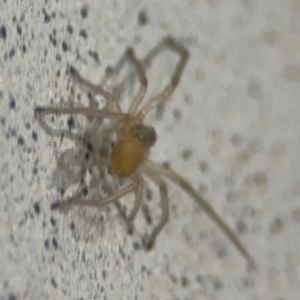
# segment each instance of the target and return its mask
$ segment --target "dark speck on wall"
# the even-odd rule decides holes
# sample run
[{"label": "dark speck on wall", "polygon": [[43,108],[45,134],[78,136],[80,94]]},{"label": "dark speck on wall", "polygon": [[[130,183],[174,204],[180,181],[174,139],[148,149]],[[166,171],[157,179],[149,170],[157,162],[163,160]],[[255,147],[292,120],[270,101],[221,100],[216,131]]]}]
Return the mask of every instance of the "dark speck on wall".
[{"label": "dark speck on wall", "polygon": [[143,10],[139,12],[138,17],[138,25],[143,26],[148,25],[146,24],[150,21],[149,20],[147,13]]},{"label": "dark speck on wall", "polygon": [[75,226],[73,221],[70,225],[70,229],[73,230],[75,230]]},{"label": "dark speck on wall", "polygon": [[61,55],[59,54],[56,55],[56,60],[59,61],[61,61]]},{"label": "dark speck on wall", "polygon": [[34,206],[34,210],[36,214],[39,214],[40,212],[40,207],[39,203],[35,203]]},{"label": "dark speck on wall", "polygon": [[22,33],[22,29],[20,25],[17,25],[17,31],[18,35],[21,35]]},{"label": "dark speck on wall", "polygon": [[14,129],[11,130],[11,135],[14,137],[16,137],[16,130]]},{"label": "dark speck on wall", "polygon": [[25,18],[25,14],[24,16],[23,12],[19,20],[21,24],[23,21],[24,23]]},{"label": "dark speck on wall", "polygon": [[49,241],[47,238],[44,242],[45,249],[48,250],[49,248]]},{"label": "dark speck on wall", "polygon": [[58,247],[58,243],[56,239],[54,237],[52,240],[52,244],[55,249],[59,248]]},{"label": "dark speck on wall", "polygon": [[9,104],[9,108],[12,109],[14,109],[16,107],[16,103],[14,99],[12,97]]},{"label": "dark speck on wall", "polygon": [[32,133],[32,139],[35,141],[39,140],[38,139],[37,133],[34,131]]},{"label": "dark speck on wall", "polygon": [[13,294],[9,294],[8,299],[9,300],[17,300],[17,297]]},{"label": "dark speck on wall", "polygon": [[63,188],[61,188],[60,191],[61,196],[63,196],[65,192],[65,189]]},{"label": "dark speck on wall", "polygon": [[9,53],[10,60],[11,59],[11,57],[12,59],[15,54],[15,50],[16,49],[12,48]]},{"label": "dark speck on wall", "polygon": [[67,31],[69,34],[73,34],[74,31],[72,26],[69,24],[67,27]]},{"label": "dark speck on wall", "polygon": [[7,35],[6,28],[3,24],[0,28],[0,38],[1,38],[5,40],[6,40]]},{"label": "dark speck on wall", "polygon": [[56,226],[57,222],[52,216],[50,219],[50,222],[53,227]]},{"label": "dark speck on wall", "polygon": [[57,284],[56,280],[52,277],[51,279],[51,283],[54,288],[57,288]]},{"label": "dark speck on wall", "polygon": [[106,271],[102,271],[102,276],[105,281],[106,278]]},{"label": "dark speck on wall", "polygon": [[99,59],[98,53],[90,50],[88,53],[95,61],[95,62],[99,63],[100,62]]},{"label": "dark speck on wall", "polygon": [[57,41],[56,40],[52,35],[51,33],[49,36],[49,39],[54,47],[58,46],[57,45]]},{"label": "dark speck on wall", "polygon": [[69,117],[68,121],[67,119],[67,124],[69,128],[70,129],[74,128],[75,124],[74,119],[71,117],[73,116]]},{"label": "dark speck on wall", "polygon": [[85,5],[81,8],[80,13],[82,18],[86,18],[88,15],[89,10],[87,5]]},{"label": "dark speck on wall", "polygon": [[47,13],[45,9],[42,9],[42,13],[44,14],[44,23],[49,23],[51,20],[51,16]]},{"label": "dark speck on wall", "polygon": [[69,48],[67,43],[64,41],[62,43],[62,48],[64,52],[68,51]]},{"label": "dark speck on wall", "polygon": [[87,38],[87,33],[83,28],[82,31],[81,29],[79,33],[80,37],[81,37],[85,39]]},{"label": "dark speck on wall", "polygon": [[24,141],[23,137],[20,136],[18,139],[18,142],[17,142],[19,146],[20,146],[24,145]]}]

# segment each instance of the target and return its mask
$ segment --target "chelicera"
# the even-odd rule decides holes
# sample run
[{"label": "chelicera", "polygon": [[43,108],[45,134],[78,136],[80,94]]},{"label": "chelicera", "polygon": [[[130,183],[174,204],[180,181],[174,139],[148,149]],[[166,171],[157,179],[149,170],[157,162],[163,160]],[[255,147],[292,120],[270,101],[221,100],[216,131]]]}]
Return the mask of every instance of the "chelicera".
[{"label": "chelicera", "polygon": [[[116,202],[120,198],[131,192],[135,192],[135,200],[133,208],[129,215],[125,218],[130,231],[132,231],[134,221],[142,202],[144,183],[144,175],[159,186],[162,213],[160,221],[154,228],[146,244],[148,250],[153,246],[158,235],[168,221],[169,213],[169,206],[166,179],[172,182],[185,192],[202,207],[205,212],[219,227],[241,254],[251,265],[255,266],[254,260],[233,232],[222,219],[213,209],[206,200],[202,198],[188,182],[175,172],[151,161],[148,157],[149,152],[156,142],[156,133],[153,127],[144,124],[145,117],[159,104],[170,97],[179,83],[181,77],[189,57],[189,51],[171,37],[167,37],[160,42],[149,54],[143,62],[136,58],[134,50],[130,48],[126,51],[124,57],[132,63],[138,75],[140,86],[132,101],[127,113],[122,112],[118,99],[103,89],[100,85],[96,85],[83,78],[75,68],[71,67],[70,72],[72,79],[83,89],[87,90],[94,95],[100,95],[108,101],[110,109],[100,109],[92,107],[72,107],[66,108],[44,107],[36,107],[35,113],[38,118],[49,114],[62,115],[82,115],[88,117],[98,117],[114,120],[117,139],[112,151],[111,158],[110,173],[116,176],[130,178],[131,182],[112,195],[100,200],[84,200],[84,190],[70,199],[55,203],[51,208],[60,209],[66,206],[86,206],[101,207]],[[177,53],[180,57],[170,81],[160,93],[141,106],[143,100],[147,90],[147,79],[144,68],[145,65],[149,65],[158,52],[166,48]]]}]

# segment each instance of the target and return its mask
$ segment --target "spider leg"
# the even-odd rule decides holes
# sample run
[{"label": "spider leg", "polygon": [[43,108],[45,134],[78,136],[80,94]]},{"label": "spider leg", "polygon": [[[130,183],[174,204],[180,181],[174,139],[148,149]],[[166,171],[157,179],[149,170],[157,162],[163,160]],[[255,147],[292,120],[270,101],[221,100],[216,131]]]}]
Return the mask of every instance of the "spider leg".
[{"label": "spider leg", "polygon": [[73,80],[79,84],[81,88],[86,89],[93,92],[94,94],[102,96],[113,104],[113,110],[116,112],[121,112],[121,108],[117,99],[111,94],[107,92],[99,85],[97,85],[93,84],[81,76],[77,70],[72,66],[70,68],[70,73]]},{"label": "spider leg", "polygon": [[140,85],[139,89],[132,102],[132,103],[129,108],[128,112],[130,115],[134,115],[139,105],[143,99],[147,90],[148,83],[147,80],[144,69],[141,62],[136,58],[134,50],[132,48],[128,48],[126,52],[126,54],[136,69],[139,77]]},{"label": "spider leg", "polygon": [[189,53],[184,47],[179,44],[171,37],[165,37],[160,44],[151,51],[145,59],[143,63],[147,66],[150,65],[152,60],[161,50],[165,48],[169,48],[176,52],[180,55],[180,59],[171,78],[170,83],[165,87],[163,91],[153,98],[143,106],[140,110],[137,115],[140,120],[143,120],[146,115],[156,106],[162,101],[170,97],[174,90],[177,86],[180,80],[181,76],[189,57]]},{"label": "spider leg", "polygon": [[[89,95],[89,108],[79,107],[73,107],[73,106],[66,108],[41,107],[36,107],[34,111],[36,117],[38,122],[47,134],[53,137],[58,136],[62,137],[67,138],[74,141],[78,139],[78,136],[70,131],[65,129],[61,130],[51,128],[45,121],[42,117],[46,115],[53,114],[82,114],[88,117],[90,121],[96,116],[101,117],[115,119],[119,120],[121,118],[117,118],[112,112],[113,116],[114,117],[110,117],[110,114],[106,113],[100,113],[102,112],[97,113],[96,111],[101,111],[97,107],[97,103],[92,95]],[[103,112],[106,110],[102,110]],[[94,111],[94,113],[91,112]]]},{"label": "spider leg", "polygon": [[60,212],[67,213],[69,210],[73,201],[75,201],[75,199],[79,199],[83,196],[83,192],[81,191],[77,193],[77,194],[70,198],[62,201],[58,201],[51,204],[50,208],[52,209],[50,210],[59,210]]},{"label": "spider leg", "polygon": [[126,62],[132,64],[135,70],[131,70],[127,76],[118,84],[114,86],[114,90],[118,91],[120,90],[124,90],[125,86],[128,82],[132,82],[137,74],[141,85],[137,94],[132,102],[132,104],[129,109],[129,114],[134,115],[139,104],[142,100],[146,92],[147,88],[147,80],[143,66],[141,61],[136,58],[133,48],[128,48],[123,55],[119,61],[113,69],[112,75],[111,75],[104,80],[104,83],[113,76],[117,76],[120,72]]},{"label": "spider leg", "polygon": [[169,203],[167,195],[167,188],[165,183],[161,178],[160,180],[156,182],[159,184],[159,189],[161,196],[162,214],[160,222],[159,222],[153,230],[148,241],[146,246],[148,250],[152,249],[153,246],[158,235],[161,231],[168,221],[169,215]]},{"label": "spider leg", "polygon": [[142,200],[143,193],[143,189],[144,183],[142,177],[139,177],[139,185],[136,191],[135,201],[134,206],[128,218],[127,217],[127,221],[129,232],[132,232],[134,228],[134,220],[140,208]]},{"label": "spider leg", "polygon": [[132,183],[131,183],[123,188],[118,192],[115,195],[109,196],[103,199],[99,200],[93,200],[89,201],[87,200],[83,200],[82,197],[84,193],[80,192],[72,198],[52,204],[51,208],[54,209],[58,209],[63,211],[70,206],[76,205],[79,206],[100,207],[102,207],[114,202],[117,199],[137,189],[139,185],[139,182],[134,179],[133,179]]},{"label": "spider leg", "polygon": [[[78,140],[78,136],[74,134],[69,130],[64,130],[66,129],[60,130],[51,128],[50,126],[46,124],[45,120],[42,119],[42,115],[46,115],[47,113],[45,112],[46,108],[37,107],[36,109],[35,107],[35,114],[40,125],[44,130],[47,134],[53,137],[63,137],[74,141]],[[89,93],[88,96],[89,104],[89,108],[97,110],[98,106],[98,104],[92,93]],[[73,107],[74,103],[72,94],[69,98],[70,106],[71,107]],[[88,117],[91,122],[94,117]],[[48,113],[51,114],[50,110]]]},{"label": "spider leg", "polygon": [[35,110],[35,115],[42,115],[40,116],[51,114],[56,114],[60,115],[65,114],[82,115],[87,116],[95,116],[116,120],[126,120],[129,118],[128,114],[123,113],[119,112],[109,112],[104,110],[91,108],[72,107],[66,108],[42,107],[36,107]]},{"label": "spider leg", "polygon": [[89,106],[91,108],[97,109],[98,108],[98,104],[97,100],[96,100],[94,95],[90,92],[88,92],[88,96]]},{"label": "spider leg", "polygon": [[135,200],[134,205],[131,212],[128,217],[126,215],[122,208],[121,203],[117,200],[115,201],[115,205],[119,212],[126,222],[128,229],[129,234],[133,234],[132,233],[134,229],[134,220],[138,212],[141,205],[143,193],[143,184],[144,186],[143,178],[139,175],[134,175],[136,174],[132,175],[135,176],[135,180],[138,182],[138,186],[136,190]]},{"label": "spider leg", "polygon": [[[87,97],[88,95],[89,106],[87,107],[97,110],[98,108],[98,104],[99,104],[97,100],[96,100],[94,95],[92,94],[94,93],[88,92]],[[91,122],[92,122],[94,118],[97,120],[98,118],[101,123],[101,116],[100,118],[95,117],[87,117],[87,119]],[[107,105],[105,107],[107,110]]]},{"label": "spider leg", "polygon": [[66,138],[70,140],[76,141],[78,138],[77,136],[70,131],[66,130],[62,130],[54,129],[47,125],[45,121],[45,120],[42,119],[40,114],[38,112],[37,115],[37,120],[40,125],[46,133],[47,134],[50,136],[55,137],[62,137]]},{"label": "spider leg", "polygon": [[167,192],[167,188],[166,184],[163,179],[160,178],[158,174],[151,169],[149,168],[142,168],[143,173],[144,173],[154,182],[159,186],[159,189],[161,197],[161,204],[162,214],[160,222],[155,226],[149,238],[146,242],[145,240],[145,245],[148,250],[152,249],[153,246],[158,235],[161,231],[168,221],[169,215],[169,202]]},{"label": "spider leg", "polygon": [[159,174],[164,177],[170,180],[184,191],[194,200],[199,204],[207,215],[214,221],[227,237],[240,253],[247,261],[250,269],[255,270],[256,268],[256,264],[254,260],[251,256],[246,248],[242,244],[234,233],[217,213],[209,204],[209,203],[200,196],[186,180],[173,171],[165,169],[161,166],[149,160],[148,159],[142,167],[141,165],[141,171],[145,171],[146,173]]}]

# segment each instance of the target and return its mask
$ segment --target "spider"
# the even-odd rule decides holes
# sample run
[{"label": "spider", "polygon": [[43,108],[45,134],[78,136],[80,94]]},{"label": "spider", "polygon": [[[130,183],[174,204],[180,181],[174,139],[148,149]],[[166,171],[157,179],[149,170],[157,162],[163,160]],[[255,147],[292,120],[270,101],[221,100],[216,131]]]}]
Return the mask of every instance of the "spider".
[{"label": "spider", "polygon": [[[144,124],[145,117],[158,105],[170,97],[178,85],[183,72],[189,58],[188,50],[170,36],[163,39],[149,54],[143,62],[137,58],[132,47],[126,50],[124,57],[130,61],[136,71],[140,84],[139,88],[132,101],[127,113],[122,112],[118,99],[98,85],[93,84],[81,76],[74,67],[70,67],[70,73],[74,82],[78,83],[81,88],[87,90],[95,96],[99,95],[106,99],[110,109],[100,109],[93,107],[68,107],[64,108],[46,107],[35,107],[35,115],[39,118],[48,114],[63,115],[82,115],[88,117],[96,117],[105,118],[115,121],[115,128],[117,136],[117,140],[112,150],[111,156],[110,173],[117,176],[131,179],[130,183],[114,194],[100,200],[84,200],[84,190],[69,199],[52,204],[52,209],[60,209],[71,206],[79,206],[102,207],[112,203],[116,203],[118,199],[133,191],[136,195],[133,208],[128,216],[124,216],[130,232],[133,230],[134,220],[140,208],[142,201],[144,182],[143,174],[156,184],[159,188],[162,213],[160,221],[154,228],[146,244],[147,249],[152,249],[157,237],[167,223],[169,216],[169,204],[166,180],[171,181],[185,192],[202,207],[205,212],[219,227],[250,265],[255,267],[255,263],[247,250],[229,227],[202,196],[198,194],[188,181],[172,170],[159,165],[148,158],[149,151],[156,141],[156,133],[153,127]],[[147,90],[148,83],[144,67],[150,65],[153,58],[159,52],[166,48],[177,53],[180,58],[169,82],[162,91],[143,105],[141,105]]]}]

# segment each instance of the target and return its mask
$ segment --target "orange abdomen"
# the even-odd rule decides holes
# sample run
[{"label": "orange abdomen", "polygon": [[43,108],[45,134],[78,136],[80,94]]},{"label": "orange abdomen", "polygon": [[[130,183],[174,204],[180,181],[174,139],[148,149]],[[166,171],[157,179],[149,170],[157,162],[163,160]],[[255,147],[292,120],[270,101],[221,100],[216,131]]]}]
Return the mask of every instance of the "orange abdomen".
[{"label": "orange abdomen", "polygon": [[142,161],[144,155],[146,150],[143,144],[139,139],[132,137],[125,137],[116,143],[114,147],[112,152],[111,167],[110,171],[112,174],[116,174],[120,176],[125,177],[131,175],[135,171]]}]

